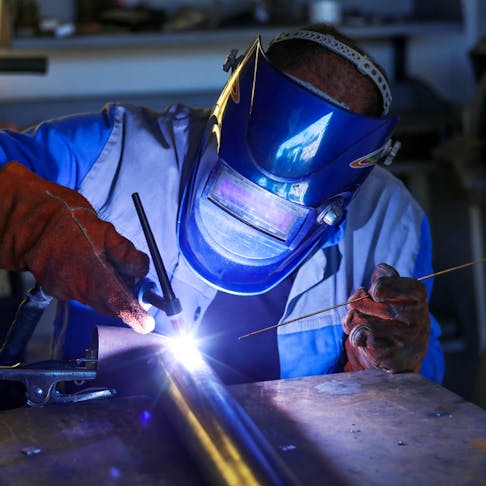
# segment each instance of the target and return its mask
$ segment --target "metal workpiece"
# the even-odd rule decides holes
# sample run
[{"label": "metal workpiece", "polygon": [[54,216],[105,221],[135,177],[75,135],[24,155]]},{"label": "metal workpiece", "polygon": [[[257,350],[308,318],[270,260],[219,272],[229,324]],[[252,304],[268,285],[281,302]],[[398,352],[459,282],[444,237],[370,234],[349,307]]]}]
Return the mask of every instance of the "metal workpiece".
[{"label": "metal workpiece", "polygon": [[[112,361],[118,356],[125,363],[124,352],[132,353],[130,360],[150,362],[152,369],[151,378],[144,376],[151,383],[153,395],[160,395],[158,403],[174,426],[177,433],[210,484],[235,485],[283,485],[300,484],[296,478],[246,413],[215,374],[194,345],[185,343],[182,350],[178,338],[169,338],[153,334],[147,335],[134,335],[133,331],[121,328],[98,327],[99,369],[101,376],[107,376],[103,366],[107,359]],[[135,349],[140,351],[141,357],[135,359]],[[118,343],[121,347],[121,353],[116,350]]]},{"label": "metal workpiece", "polygon": [[202,358],[193,369],[181,363],[175,355],[171,347],[166,346],[161,356],[161,363],[165,378],[166,392],[170,399],[170,411],[177,423],[178,430],[185,436],[187,445],[205,470],[208,477],[212,477],[215,483],[233,485],[257,485],[298,484],[282,461],[243,409],[229,393]]}]

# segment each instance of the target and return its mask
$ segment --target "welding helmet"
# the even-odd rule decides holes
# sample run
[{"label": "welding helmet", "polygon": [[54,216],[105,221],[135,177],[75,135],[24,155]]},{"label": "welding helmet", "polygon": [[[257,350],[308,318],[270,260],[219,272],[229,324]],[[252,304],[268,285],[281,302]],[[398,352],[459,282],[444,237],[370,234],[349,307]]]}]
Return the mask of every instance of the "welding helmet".
[{"label": "welding helmet", "polygon": [[246,295],[263,293],[278,284],[324,243],[336,238],[348,204],[377,161],[390,152],[390,137],[397,119],[390,117],[374,118],[356,114],[332,101],[324,94],[301,83],[275,67],[265,55],[258,37],[236,66],[212,111],[192,176],[184,191],[178,215],[178,239],[181,252],[188,264],[204,281],[225,292]]}]

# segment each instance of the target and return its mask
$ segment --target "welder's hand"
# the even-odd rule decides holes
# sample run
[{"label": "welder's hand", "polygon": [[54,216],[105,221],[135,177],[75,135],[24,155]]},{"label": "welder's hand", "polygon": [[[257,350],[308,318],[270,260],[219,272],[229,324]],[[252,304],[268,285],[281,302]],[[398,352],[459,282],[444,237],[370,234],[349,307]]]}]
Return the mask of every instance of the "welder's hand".
[{"label": "welder's hand", "polygon": [[137,332],[146,333],[154,329],[154,319],[144,311],[129,289],[136,278],[142,277],[148,272],[149,261],[147,255],[137,250],[131,242],[117,233],[112,224],[102,221],[87,200],[79,193],[41,178],[17,162],[11,162],[0,168],[0,268],[20,271],[29,270],[46,293],[60,300],[76,300],[102,313],[120,318]]},{"label": "welder's hand", "polygon": [[426,353],[429,341],[430,325],[426,287],[420,282],[411,278],[400,277],[394,268],[381,262],[375,268],[371,278],[371,285],[368,291],[361,287],[349,300],[363,299],[349,304],[343,327],[348,337],[345,343],[347,358],[346,371],[354,371],[366,369],[377,368],[392,372],[419,371],[423,359]]}]

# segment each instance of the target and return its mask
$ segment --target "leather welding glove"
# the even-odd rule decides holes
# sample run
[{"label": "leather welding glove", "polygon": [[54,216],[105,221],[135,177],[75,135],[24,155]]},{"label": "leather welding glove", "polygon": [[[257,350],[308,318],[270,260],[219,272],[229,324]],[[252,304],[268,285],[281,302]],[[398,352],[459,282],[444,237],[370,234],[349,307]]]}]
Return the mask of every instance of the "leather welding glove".
[{"label": "leather welding glove", "polygon": [[390,372],[419,371],[423,359],[427,351],[430,332],[430,320],[425,286],[416,279],[401,277],[394,268],[384,263],[380,263],[375,267],[371,279],[371,285],[368,291],[361,287],[349,300],[362,299],[349,304],[343,327],[348,337],[345,342],[347,361],[344,371],[353,371],[376,368],[382,369]]},{"label": "leather welding glove", "polygon": [[119,234],[111,224],[101,220],[89,202],[78,192],[41,178],[17,162],[10,162],[0,169],[0,268],[19,271],[29,270],[46,293],[59,300],[76,300],[91,307],[98,312],[120,318],[137,332],[145,333],[154,330],[154,320],[141,307],[129,288],[137,278],[143,277],[148,272],[149,262],[147,255],[137,250],[131,242]]}]

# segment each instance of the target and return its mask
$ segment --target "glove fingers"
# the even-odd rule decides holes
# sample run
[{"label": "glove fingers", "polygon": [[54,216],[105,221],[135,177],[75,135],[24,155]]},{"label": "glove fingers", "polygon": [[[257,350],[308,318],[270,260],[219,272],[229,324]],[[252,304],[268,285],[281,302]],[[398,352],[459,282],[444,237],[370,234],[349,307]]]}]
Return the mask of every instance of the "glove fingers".
[{"label": "glove fingers", "polygon": [[406,323],[397,320],[383,319],[376,317],[370,318],[370,314],[364,314],[356,310],[352,310],[346,315],[345,322],[343,327],[346,334],[349,334],[351,341],[354,346],[361,346],[376,345],[379,343],[389,345],[393,342],[401,340],[400,336],[405,335],[414,335],[415,329]]},{"label": "glove fingers", "polygon": [[415,322],[418,315],[428,311],[426,287],[420,282],[411,278],[396,278],[384,277],[376,283],[372,296],[378,302],[387,306],[389,310],[388,315],[394,315],[397,320],[409,323]]},{"label": "glove fingers", "polygon": [[372,331],[370,327],[366,325],[362,324],[363,325],[358,325],[351,328],[349,335],[349,339],[352,345],[356,347],[365,347],[369,337],[372,336]]},{"label": "glove fingers", "polygon": [[[94,252],[101,254],[105,254],[108,260],[119,273],[125,276],[139,278],[143,277],[148,273],[149,265],[149,260],[146,254],[136,249],[132,242],[118,233],[115,228],[111,223],[99,219],[95,211],[91,206],[88,201],[84,199],[82,195],[72,191],[64,197],[68,199],[73,216],[82,232],[80,236],[85,238],[91,246]],[[73,206],[76,202],[80,206]],[[80,205],[84,200],[84,206]]]},{"label": "glove fingers", "polygon": [[133,328],[136,332],[145,334],[154,330],[155,324],[153,317],[146,312],[131,293],[121,282],[111,280],[101,293],[110,297],[106,300],[100,301],[100,308],[95,310],[120,318],[126,324]]},{"label": "glove fingers", "polygon": [[364,288],[360,288],[349,298],[348,310],[343,325],[344,332],[349,335],[356,324],[355,320],[357,315],[367,315],[384,319],[391,320],[396,318],[396,314],[393,308],[392,308],[386,303],[375,302]]},{"label": "glove fingers", "polygon": [[375,267],[371,280],[370,290],[360,289],[349,299],[357,301],[349,303],[342,330],[349,336],[345,343],[348,362],[346,366],[347,370],[378,368],[393,372],[409,370],[418,370],[427,350],[430,330],[426,290],[424,285],[415,279],[400,277],[394,268],[384,264],[380,264]]},{"label": "glove fingers", "polygon": [[375,267],[372,273],[370,281],[370,288],[372,288],[376,281],[383,277],[399,277],[399,274],[395,268],[385,263],[378,263]]},{"label": "glove fingers", "polygon": [[[90,271],[98,285],[89,285],[88,296],[92,307],[99,311],[119,318],[137,332],[146,333],[153,331],[155,324],[153,319],[140,305],[126,284],[132,279],[125,277],[144,277],[148,271],[148,256],[138,251],[130,241],[118,234],[112,224],[97,220],[97,224],[103,226],[94,232],[96,237],[103,237],[103,245],[104,251],[99,255],[94,254],[93,264]],[[93,288],[96,289],[96,296],[93,295]],[[99,304],[99,309],[95,308]],[[96,299],[97,295],[101,298]]]},{"label": "glove fingers", "polygon": [[[81,303],[85,299],[85,303],[89,305],[98,312],[120,318],[124,322],[131,327],[137,332],[142,333],[148,333],[154,330],[155,324],[153,317],[148,314],[140,305],[135,297],[128,287],[119,278],[109,262],[104,262],[104,265],[92,265],[89,273],[92,277],[91,284],[86,290],[86,294],[80,296]],[[97,289],[94,294],[92,288]]]},{"label": "glove fingers", "polygon": [[[87,303],[97,311],[119,318],[137,332],[146,333],[153,331],[155,324],[153,318],[142,308],[127,285],[133,279],[125,277],[134,277],[141,278],[147,274],[149,263],[148,256],[144,253],[137,250],[132,242],[120,235],[111,224],[98,219],[95,215],[87,217],[94,220],[87,223],[91,229],[86,234],[93,248],[102,249],[100,254],[93,253],[93,259],[89,267],[95,285],[90,285],[86,290]],[[94,296],[93,288],[97,290]]]},{"label": "glove fingers", "polygon": [[380,302],[391,300],[409,300],[413,301],[422,300],[426,294],[425,286],[420,282],[413,278],[401,277],[395,269],[389,265],[384,263],[379,263],[375,268],[372,274],[369,293],[375,301]]},{"label": "glove fingers", "polygon": [[428,314],[424,315],[413,325],[396,320],[385,320],[360,313],[356,310],[352,310],[347,313],[344,328],[350,330],[347,342],[348,359],[354,351],[354,357],[360,360],[364,367],[378,367],[392,371],[415,370],[420,364],[427,350],[429,335]]},{"label": "glove fingers", "polygon": [[[129,279],[125,277],[144,277],[148,270],[148,256],[138,251],[131,242],[117,233],[112,224],[97,220],[97,225],[101,225],[100,231],[90,232],[97,237],[104,236],[103,247],[105,251],[99,255],[93,254],[93,260],[90,272],[96,285],[90,285],[87,291],[88,302],[95,310],[119,318],[137,332],[146,333],[153,331],[155,324],[154,320],[140,305],[135,297],[126,284]],[[97,289],[94,296],[93,289]],[[122,258],[128,259],[125,263]]]},{"label": "glove fingers", "polygon": [[386,301],[395,302],[399,302],[401,301],[411,303],[426,300],[427,294],[425,286],[420,282],[412,278],[402,277],[398,278],[394,277],[382,277],[374,283],[373,287],[370,290],[370,294],[376,302],[382,302]]},{"label": "glove fingers", "polygon": [[348,313],[345,321],[344,328],[348,335],[350,330],[349,326],[350,312],[355,311],[359,312],[359,313],[381,318],[382,319],[395,319],[397,315],[393,307],[392,307],[386,303],[376,302],[373,300],[365,289],[361,288],[350,297],[350,301],[356,301],[348,304]]},{"label": "glove fingers", "polygon": [[120,318],[137,332],[146,333],[154,329],[154,319],[145,312],[125,283],[126,278],[108,261],[105,249],[105,232],[113,228],[111,224],[98,220],[94,214],[88,211],[76,211],[76,224],[72,226],[70,217],[57,222],[55,231],[44,238],[44,245],[40,246],[30,253],[29,260],[33,262],[30,266],[36,278],[48,294],[60,300],[76,300],[91,307],[100,313]]},{"label": "glove fingers", "polygon": [[146,254],[136,249],[132,242],[120,235],[110,223],[105,223],[108,225],[105,232],[105,247],[107,257],[117,271],[124,275],[137,278],[142,278],[148,273],[149,267],[149,259]]}]

